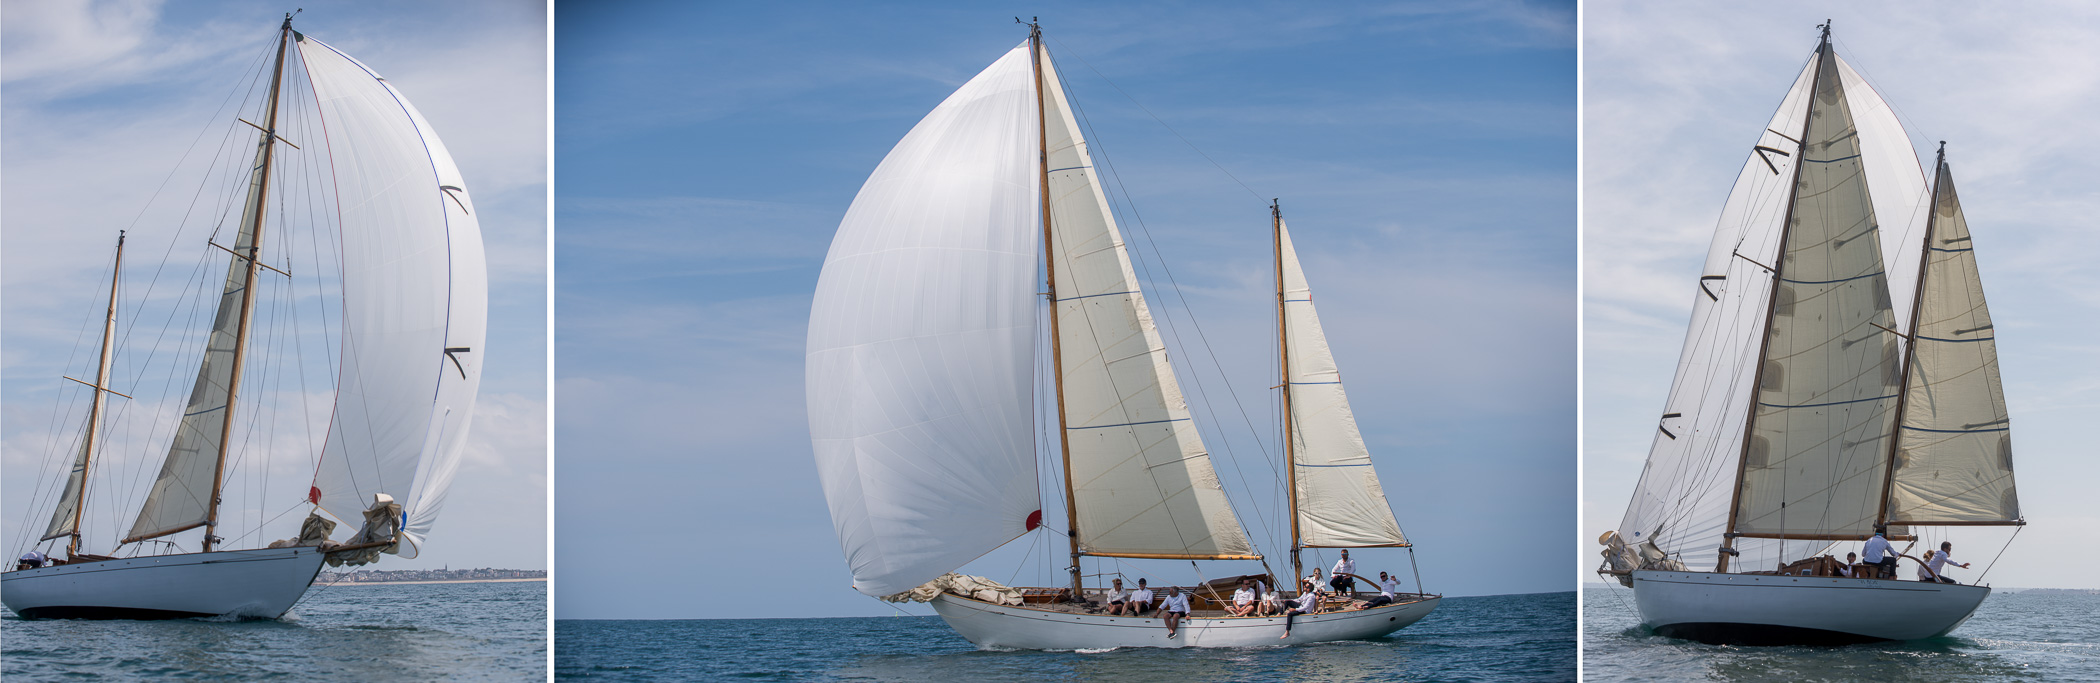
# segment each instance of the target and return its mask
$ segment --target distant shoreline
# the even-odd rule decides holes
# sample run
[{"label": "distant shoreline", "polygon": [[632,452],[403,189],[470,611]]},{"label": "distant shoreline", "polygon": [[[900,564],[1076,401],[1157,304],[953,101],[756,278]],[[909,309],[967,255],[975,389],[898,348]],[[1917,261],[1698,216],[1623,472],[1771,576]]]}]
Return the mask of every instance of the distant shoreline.
[{"label": "distant shoreline", "polygon": [[340,581],[323,585],[334,586],[361,585],[397,585],[420,584],[454,584],[477,583],[528,582],[544,582],[548,580],[544,577],[538,578],[479,579],[443,580],[387,581]]}]

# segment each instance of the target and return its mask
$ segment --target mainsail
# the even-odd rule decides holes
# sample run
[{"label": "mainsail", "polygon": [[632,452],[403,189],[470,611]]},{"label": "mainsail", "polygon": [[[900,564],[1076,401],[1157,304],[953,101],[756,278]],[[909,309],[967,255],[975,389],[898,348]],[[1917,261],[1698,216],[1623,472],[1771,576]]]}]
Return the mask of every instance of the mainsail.
[{"label": "mainsail", "polygon": [[1948,167],[1943,161],[1937,168],[1935,209],[1926,245],[1910,368],[1888,504],[1890,520],[1915,524],[2012,522],[2021,518],[2014,483],[2009,420],[1998,369],[1994,328],[1985,300],[1970,235]]},{"label": "mainsail", "polygon": [[1353,414],[1287,227],[1278,218],[1277,231],[1282,290],[1285,365],[1289,368],[1288,383],[1297,523],[1300,544],[1305,547],[1366,547],[1407,545],[1385,496]]},{"label": "mainsail", "polygon": [[806,404],[818,471],[856,590],[875,597],[913,589],[1029,531],[1040,518],[1031,382],[1037,333],[1036,109],[1030,52],[1024,43],[969,81],[920,121],[884,158],[849,207],[824,263],[812,305],[806,355]]},{"label": "mainsail", "polygon": [[1900,350],[1875,216],[1848,101],[1826,42],[1809,110],[1788,226],[1782,226],[1781,257],[1773,266],[1778,285],[1771,302],[1748,439],[1744,452],[1733,531],[1761,536],[1832,540],[1869,536],[1876,521],[1900,376]]},{"label": "mainsail", "polygon": [[[1924,221],[1927,200],[1923,176],[1893,110],[1840,57],[1819,47],[1810,57],[1746,159],[1718,221],[1701,277],[1692,290],[1693,311],[1669,397],[1658,421],[1647,464],[1617,534],[1634,545],[1649,543],[1694,569],[1713,567],[1728,524],[1738,472],[1744,464],[1745,422],[1758,378],[1761,335],[1772,300],[1772,273],[1789,204],[1796,200],[1795,175],[1813,88],[1825,95],[1815,106],[1825,113],[1842,103],[1851,127],[1835,131],[1840,140],[1816,140],[1853,146],[1852,160],[1819,147],[1811,151],[1801,181],[1868,194],[1864,201],[1855,194],[1847,211],[1888,221],[1894,229],[1853,229],[1873,236],[1894,265],[1879,280],[1907,284],[1914,275],[1902,264],[1916,258],[1916,237]],[[1792,528],[1793,522],[1820,523],[1824,512],[1788,505],[1789,540],[1750,537],[1734,539],[1733,549],[1762,563],[1819,552],[1829,541],[1805,539],[1813,530]],[[1744,472],[1753,514],[1769,533],[1779,520],[1766,507],[1822,487],[1768,471],[1754,477]],[[1862,496],[1847,504],[1856,518],[1863,509],[1869,525],[1879,498],[1859,482],[1847,481],[1842,488]],[[1818,195],[1802,218],[1826,227],[1843,218],[1829,212]],[[1892,309],[1908,310],[1910,288],[1883,285]],[[1886,344],[1878,344],[1870,361],[1877,373],[1886,369]],[[1770,470],[1774,450],[1766,434],[1764,470]],[[1789,282],[1796,306],[1802,305],[1803,286]],[[1813,246],[1798,234],[1788,242],[1793,249]],[[1843,452],[1856,456],[1873,447],[1855,443]],[[1862,476],[1862,463],[1850,462],[1845,471]],[[1817,279],[1796,271],[1786,279]],[[1805,287],[1821,292],[1829,283]]]},{"label": "mainsail", "polygon": [[127,543],[184,531],[205,525],[212,512],[212,497],[216,491],[220,453],[228,425],[227,414],[235,382],[235,358],[244,317],[249,255],[253,254],[267,185],[266,164],[272,142],[270,132],[257,133],[257,149],[251,169],[242,217],[232,244],[227,273],[199,369],[174,439],[138,516],[123,542]]},{"label": "mainsail", "polygon": [[486,263],[472,201],[448,151],[413,105],[391,84],[363,64],[318,40],[294,33],[324,121],[341,220],[343,287],[343,347],[336,405],[311,497],[338,520],[358,521],[377,493],[390,495],[404,510],[402,557],[414,557],[440,509],[460,459],[481,376],[487,316]]},{"label": "mainsail", "polygon": [[1081,552],[1092,555],[1192,559],[1252,559],[1256,554],[1232,510],[1191,417],[1096,174],[1083,137],[1046,49],[1040,57],[1046,112],[1044,130],[1048,169],[1051,281],[1058,326],[1065,444],[1069,455],[1069,477]]}]

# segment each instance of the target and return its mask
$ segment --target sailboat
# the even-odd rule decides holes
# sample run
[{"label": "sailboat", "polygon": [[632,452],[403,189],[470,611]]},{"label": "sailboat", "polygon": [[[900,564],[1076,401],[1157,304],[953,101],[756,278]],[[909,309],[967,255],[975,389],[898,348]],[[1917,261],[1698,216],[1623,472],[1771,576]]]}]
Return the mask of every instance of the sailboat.
[{"label": "sailboat", "polygon": [[[907,134],[872,173],[842,220],[816,286],[807,341],[806,396],[813,447],[831,515],[857,591],[876,598],[925,600],[959,634],[981,647],[1066,650],[1113,647],[1233,647],[1380,637],[1415,622],[1438,606],[1438,595],[1403,593],[1389,606],[1299,616],[1288,632],[1283,617],[1227,617],[1217,592],[1196,590],[1193,616],[1170,639],[1158,616],[1113,616],[1087,605],[1106,602],[1107,587],[1084,585],[1081,558],[1263,561],[1233,510],[1185,402],[1074,113],[1035,23],[1028,38],[958,89]],[[1337,374],[1280,210],[1272,207],[1291,513],[1293,576],[1300,548],[1409,547],[1380,487]],[[1068,586],[1012,589],[951,573],[978,557],[1038,529],[1067,537],[1071,579]],[[1049,298],[1047,334],[1056,407],[1056,453],[1038,456],[1034,399],[1039,295]],[[1045,526],[1038,459],[1053,457],[1063,475],[1064,529]]]},{"label": "sailboat", "polygon": [[[289,13],[278,30],[262,123],[239,120],[256,131],[253,164],[246,171],[238,229],[230,247],[211,243],[230,257],[199,368],[176,433],[135,520],[109,555],[83,553],[81,521],[102,427],[116,309],[115,272],[86,439],[76,456],[43,541],[65,538],[67,557],[49,566],[19,568],[0,575],[0,601],[26,618],[282,617],[304,595],[325,563],[364,564],[384,553],[413,559],[428,535],[458,465],[480,380],[487,307],[486,264],[471,199],[446,148],[404,95],[376,72],[333,47],[293,30]],[[312,507],[298,537],[255,548],[231,548],[220,535],[221,505],[240,401],[249,343],[260,277],[290,276],[269,263],[264,247],[281,146],[324,157],[340,234],[341,341],[336,400],[314,477],[306,490],[285,492]],[[295,55],[325,127],[322,140],[290,141],[278,123],[288,58]],[[141,554],[148,540],[173,549],[170,536],[202,528],[198,553]],[[361,525],[344,543],[329,540],[336,519]]]},{"label": "sailboat", "polygon": [[1890,542],[1914,541],[1929,527],[2024,525],[2014,484],[2009,421],[1998,372],[1995,339],[1969,233],[1942,143],[1929,193],[1908,140],[1890,107],[1834,51],[1826,22],[1818,46],[1744,165],[1709,252],[1674,384],[1639,485],[1619,527],[1600,538],[1606,560],[1600,572],[1632,588],[1643,624],[1660,635],[1717,644],[1841,643],[1921,639],[1948,634],[1969,618],[1991,591],[1988,586],[1886,578],[1869,565],[1850,566],[1827,555],[1836,543],[1865,541],[1882,528]]}]

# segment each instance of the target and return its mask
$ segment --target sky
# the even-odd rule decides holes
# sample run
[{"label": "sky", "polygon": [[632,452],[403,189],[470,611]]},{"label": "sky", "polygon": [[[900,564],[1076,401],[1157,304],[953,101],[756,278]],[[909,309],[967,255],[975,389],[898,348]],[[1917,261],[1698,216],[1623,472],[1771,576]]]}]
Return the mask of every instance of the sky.
[{"label": "sky", "polygon": [[[1064,78],[1116,172],[1110,192],[1135,200],[1121,215],[1177,371],[1241,518],[1279,572],[1289,570],[1269,426],[1274,338],[1268,200],[1280,197],[1369,446],[1429,590],[1457,596],[1568,591],[1576,585],[1536,553],[1564,553],[1575,505],[1575,15],[1572,3],[1237,4],[1081,3],[1040,18]],[[559,618],[731,618],[930,614],[923,605],[895,608],[853,592],[815,471],[803,405],[803,352],[810,299],[832,234],[863,181],[907,130],[962,83],[1027,37],[1015,20],[1045,11],[1028,3],[625,3],[557,6],[557,523],[556,611]],[[1038,532],[961,568],[1006,583],[1045,585],[1064,575]],[[1186,582],[1197,578],[1186,563],[1088,560],[1087,568]],[[1406,551],[1366,550],[1357,559],[1367,569],[1406,573]],[[1259,571],[1248,563],[1212,563],[1204,573]]]},{"label": "sky", "polygon": [[1937,142],[1944,140],[1997,329],[2001,371],[2012,422],[2020,503],[2029,525],[2009,546],[2006,528],[1957,529],[1942,536],[1956,544],[1954,557],[1977,565],[1953,577],[1973,582],[2003,548],[1986,582],[2011,587],[2100,588],[2100,576],[2086,569],[2100,561],[2100,518],[2085,503],[2100,472],[2084,430],[2100,397],[2100,277],[2087,256],[2100,246],[2091,208],[2100,191],[2091,181],[2100,170],[2100,133],[2091,126],[2091,112],[2100,106],[2100,69],[2090,46],[2100,43],[2100,8],[2069,2],[2023,3],[2018,12],[1954,2],[1764,3],[1735,12],[1719,4],[1591,3],[1584,9],[1583,498],[1577,576],[1595,582],[1599,535],[1617,525],[1641,471],[1684,334],[1712,231],[1732,183],[1763,128],[1816,44],[1816,25],[1831,19],[1836,50],[1895,108],[1927,165]]},{"label": "sky", "polygon": [[[129,229],[114,387],[136,398],[113,401],[109,446],[98,455],[84,551],[105,552],[138,509],[143,489],[167,448],[166,430],[150,438],[154,410],[178,409],[196,366],[174,369],[170,356],[196,353],[195,343],[154,344],[202,329],[210,318],[169,324],[183,279],[209,251],[210,220],[184,219],[186,209],[238,202],[238,191],[199,190],[214,147],[234,129],[244,141],[254,134],[221,105],[257,72],[285,10],[303,6],[294,27],[357,57],[408,96],[446,143],[474,195],[489,264],[490,310],[484,376],[465,454],[444,510],[417,560],[388,557],[372,569],[489,567],[539,569],[547,567],[547,45],[545,4],[522,1],[457,3],[304,1],[299,3],[7,0],[0,10],[0,175],[0,410],[0,545],[19,552],[26,536],[41,532],[85,410],[79,386],[61,376],[93,378],[99,328],[92,320],[105,301],[112,245],[119,230]],[[303,391],[279,383],[243,390],[255,415],[291,415],[265,441],[269,458],[239,465],[228,478],[227,531],[234,547],[251,547],[296,534],[316,450],[327,421],[332,365],[311,373]],[[226,256],[209,256],[205,279],[221,278]],[[302,163],[306,151],[279,149],[285,164]],[[340,343],[330,335],[308,335],[303,343]],[[191,551],[199,531],[176,536]],[[288,141],[313,150],[312,138]]]}]

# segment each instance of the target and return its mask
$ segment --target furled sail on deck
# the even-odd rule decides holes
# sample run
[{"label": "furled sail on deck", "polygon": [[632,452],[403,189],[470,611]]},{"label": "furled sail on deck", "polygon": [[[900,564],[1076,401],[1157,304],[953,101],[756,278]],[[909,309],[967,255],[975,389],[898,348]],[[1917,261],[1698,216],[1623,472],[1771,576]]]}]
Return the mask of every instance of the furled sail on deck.
[{"label": "furled sail on deck", "polygon": [[1889,503],[1889,518],[1906,523],[2007,522],[2021,518],[2014,483],[2008,414],[1998,368],[1994,330],[1977,269],[1973,245],[1948,166],[1938,167],[1936,214],[1928,242],[1913,353]]},{"label": "furled sail on deck", "polygon": [[225,420],[233,387],[234,356],[242,314],[247,255],[253,245],[263,199],[264,159],[271,139],[267,133],[258,133],[256,152],[237,234],[227,247],[238,255],[229,256],[228,269],[199,369],[180,422],[162,466],[133,525],[123,542],[127,543],[189,530],[206,524],[217,477],[218,457],[226,426]]},{"label": "furled sail on deck", "polygon": [[1861,148],[1836,64],[1826,43],[1806,128],[1791,213],[1775,275],[1778,289],[1772,303],[1750,434],[1744,456],[1735,531],[1752,534],[1836,537],[1870,536],[1879,511],[1886,456],[1900,381],[1900,348],[1883,261],[1876,219],[1861,158]]},{"label": "furled sail on deck", "polygon": [[1038,251],[1035,94],[1029,52],[1025,44],[1009,52],[942,102],[896,145],[868,179],[841,222],[817,283],[808,331],[805,386],[809,423],[820,480],[857,590],[876,597],[911,590],[1027,532],[1041,509],[1035,457],[1032,375],[1037,334]]},{"label": "furled sail on deck", "polygon": [[1304,547],[1357,547],[1403,545],[1407,543],[1384,494],[1350,406],[1287,227],[1279,222],[1279,256],[1283,281],[1285,352],[1290,373],[1289,384],[1296,494],[1299,540]]},{"label": "furled sail on deck", "polygon": [[1052,278],[1062,363],[1062,395],[1073,500],[1081,551],[1093,555],[1189,558],[1248,558],[1255,553],[1232,510],[1188,410],[1096,174],[1083,137],[1046,49],[1041,56],[1049,178]]},{"label": "furled sail on deck", "polygon": [[343,347],[336,405],[312,494],[321,507],[339,519],[355,523],[380,492],[390,495],[404,510],[402,556],[413,558],[439,512],[460,459],[480,383],[487,316],[486,264],[474,206],[449,152],[407,98],[364,64],[317,40],[294,33],[324,121],[341,218],[343,286]]}]

